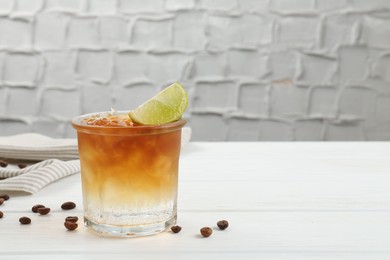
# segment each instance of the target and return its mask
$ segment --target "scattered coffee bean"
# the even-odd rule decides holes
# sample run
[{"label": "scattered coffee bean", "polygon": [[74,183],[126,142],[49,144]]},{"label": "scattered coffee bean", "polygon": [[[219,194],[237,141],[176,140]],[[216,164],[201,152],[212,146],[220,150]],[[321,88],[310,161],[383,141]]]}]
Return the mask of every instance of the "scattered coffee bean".
[{"label": "scattered coffee bean", "polygon": [[20,223],[24,225],[26,224],[30,224],[31,223],[31,219],[27,217],[21,217],[19,220]]},{"label": "scattered coffee bean", "polygon": [[38,213],[38,209],[41,208],[45,208],[45,206],[40,204],[36,204],[38,205],[34,205],[32,208],[32,212],[37,213]]},{"label": "scattered coffee bean", "polygon": [[1,210],[0,213],[0,218],[3,218],[4,214]]},{"label": "scattered coffee bean", "polygon": [[2,194],[1,196],[0,194],[0,198],[2,198],[6,201],[7,200],[9,200],[10,196],[6,194]]},{"label": "scattered coffee bean", "polygon": [[213,232],[211,228],[209,227],[204,227],[200,229],[200,232],[203,237],[209,237],[212,233]]},{"label": "scattered coffee bean", "polygon": [[65,228],[71,231],[75,230],[76,228],[77,230],[78,225],[77,223],[69,221],[65,221],[64,224]]},{"label": "scattered coffee bean", "polygon": [[47,215],[50,211],[52,209],[44,207],[39,207],[41,208],[37,208],[37,212],[41,215]]},{"label": "scattered coffee bean", "polygon": [[27,167],[27,164],[18,164],[18,166],[21,170],[22,169]]},{"label": "scattered coffee bean", "polygon": [[228,221],[226,220],[221,220],[217,222],[217,226],[222,230],[225,230],[229,225]]},{"label": "scattered coffee bean", "polygon": [[5,201],[4,198],[0,198],[0,204],[1,206],[4,202]]},{"label": "scattered coffee bean", "polygon": [[77,205],[73,202],[69,201],[70,202],[66,202],[61,205],[61,208],[64,210],[70,210],[75,208],[76,206]]},{"label": "scattered coffee bean", "polygon": [[7,167],[8,165],[8,163],[6,161],[0,160],[0,166],[3,167]]},{"label": "scattered coffee bean", "polygon": [[182,228],[180,226],[176,225],[177,226],[172,226],[171,229],[173,233],[179,233],[180,232]]},{"label": "scattered coffee bean", "polygon": [[78,217],[76,216],[69,216],[65,218],[65,222],[71,222],[76,223],[78,221]]}]

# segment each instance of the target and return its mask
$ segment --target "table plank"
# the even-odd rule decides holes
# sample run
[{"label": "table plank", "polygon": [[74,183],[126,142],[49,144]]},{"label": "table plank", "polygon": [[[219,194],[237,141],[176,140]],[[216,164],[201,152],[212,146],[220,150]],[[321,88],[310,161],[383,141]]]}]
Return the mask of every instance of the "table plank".
[{"label": "table plank", "polygon": [[[331,180],[323,181],[310,178],[305,180],[302,173],[298,180],[236,181],[193,181],[180,181],[178,206],[180,211],[242,211],[246,212],[267,211],[327,211],[357,211],[361,210],[390,211],[390,191],[389,187],[390,175],[382,175],[366,180],[345,178],[336,182]],[[79,176],[75,175],[51,185],[33,196],[27,195],[14,195],[0,207],[2,211],[17,211],[22,212],[29,211],[34,204],[43,204],[55,210],[61,210],[60,205],[66,201],[74,201],[78,205],[77,210],[82,211],[81,185]]]},{"label": "table plank", "polygon": [[257,260],[261,259],[274,260],[324,260],[328,259],[335,260],[380,260],[389,259],[390,257],[389,253],[367,252],[361,252],[357,253],[351,252],[286,252],[281,253],[277,252],[241,252],[237,253],[225,252],[220,252],[216,253],[212,252],[175,252],[168,254],[153,255],[146,253],[111,253],[99,253],[67,254],[63,254],[60,256],[56,254],[48,254],[8,255],[0,256],[0,259],[9,260],[39,259],[42,260],[63,259],[82,260],[105,260],[109,259],[122,260],[127,260],[131,257],[132,259],[153,260],[159,259],[164,260],[183,260],[216,259],[222,259],[226,260],[234,259]]},{"label": "table plank", "polygon": [[181,159],[181,166],[180,177],[184,180],[288,180],[297,180],[310,178],[314,180],[335,180],[350,178],[366,180],[378,176],[386,176],[390,174],[390,143],[294,143],[294,146],[289,143],[211,143],[192,143],[183,149],[183,155]]},{"label": "table plank", "polygon": [[[45,252],[50,254],[101,253],[125,253],[129,251],[136,254],[165,255],[173,252],[182,254],[201,252],[211,254],[221,252],[236,254],[243,253],[309,253],[322,252],[345,253],[351,252],[358,253],[366,253],[373,252],[390,254],[389,242],[390,238],[390,212],[384,212],[255,212],[250,214],[243,212],[182,212],[179,216],[178,224],[182,226],[182,231],[177,234],[166,232],[156,236],[131,239],[116,239],[99,237],[83,228],[70,232],[63,227],[63,220],[69,214],[61,212],[43,216],[31,215],[32,223],[28,225],[20,225],[18,221],[21,213],[9,213],[0,223],[1,235],[7,246],[1,248],[1,254],[41,254]],[[212,236],[208,238],[201,237],[198,230],[204,226],[211,226],[214,230]],[[216,222],[221,219],[228,219],[230,224],[229,228],[223,231],[216,229]],[[37,243],[32,242],[38,238]]]}]

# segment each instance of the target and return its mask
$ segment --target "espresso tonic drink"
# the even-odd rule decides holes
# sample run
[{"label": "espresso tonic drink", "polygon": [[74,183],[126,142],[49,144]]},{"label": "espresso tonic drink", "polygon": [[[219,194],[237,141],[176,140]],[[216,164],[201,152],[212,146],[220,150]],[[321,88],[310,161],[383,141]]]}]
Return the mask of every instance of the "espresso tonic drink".
[{"label": "espresso tonic drink", "polygon": [[133,123],[126,112],[113,113],[109,112],[104,112],[77,117],[72,122],[73,127],[77,130],[83,195],[84,221],[86,226],[99,233],[111,236],[138,236],[149,235],[161,232],[176,222],[177,214],[178,179],[178,167],[181,144],[181,130],[186,121],[182,119],[166,124],[156,125],[141,125]]}]

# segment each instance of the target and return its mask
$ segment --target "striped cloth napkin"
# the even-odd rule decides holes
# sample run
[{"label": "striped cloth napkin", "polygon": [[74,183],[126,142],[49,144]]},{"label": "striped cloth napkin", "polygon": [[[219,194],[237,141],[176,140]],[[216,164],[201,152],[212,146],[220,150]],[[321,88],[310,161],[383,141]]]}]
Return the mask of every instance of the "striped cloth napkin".
[{"label": "striped cloth napkin", "polygon": [[[0,166],[0,191],[21,191],[33,194],[53,182],[70,175],[76,174],[80,172],[80,163],[78,159],[78,154],[77,139],[57,139],[34,133],[28,133],[12,136],[0,137],[0,158],[6,158],[5,161],[12,161],[17,162],[22,160],[28,162],[28,166],[24,168],[20,168],[14,162],[7,165]],[[182,148],[190,141],[191,135],[191,128],[185,127],[182,132],[182,138],[181,142]]]},{"label": "striped cloth napkin", "polygon": [[0,181],[0,190],[15,191],[21,191],[29,193],[34,193],[51,183],[67,176],[75,174],[80,172],[80,165],[79,160],[62,161],[57,159],[49,159],[31,165],[21,169],[13,167],[0,168],[0,178],[5,178]]}]

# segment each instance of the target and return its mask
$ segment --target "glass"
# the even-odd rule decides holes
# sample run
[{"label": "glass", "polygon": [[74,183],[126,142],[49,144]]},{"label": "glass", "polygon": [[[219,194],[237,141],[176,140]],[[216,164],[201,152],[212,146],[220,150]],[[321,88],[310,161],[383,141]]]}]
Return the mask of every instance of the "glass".
[{"label": "glass", "polygon": [[[184,118],[172,123],[156,126],[144,126],[86,125],[85,119],[90,118],[91,114],[78,117],[72,120],[73,127],[77,130],[78,146],[80,159],[84,214],[84,222],[87,227],[101,234],[111,236],[141,236],[159,233],[176,223],[177,213],[178,167],[181,144],[181,130],[186,122]],[[122,112],[118,113],[123,116],[128,113]]]}]

